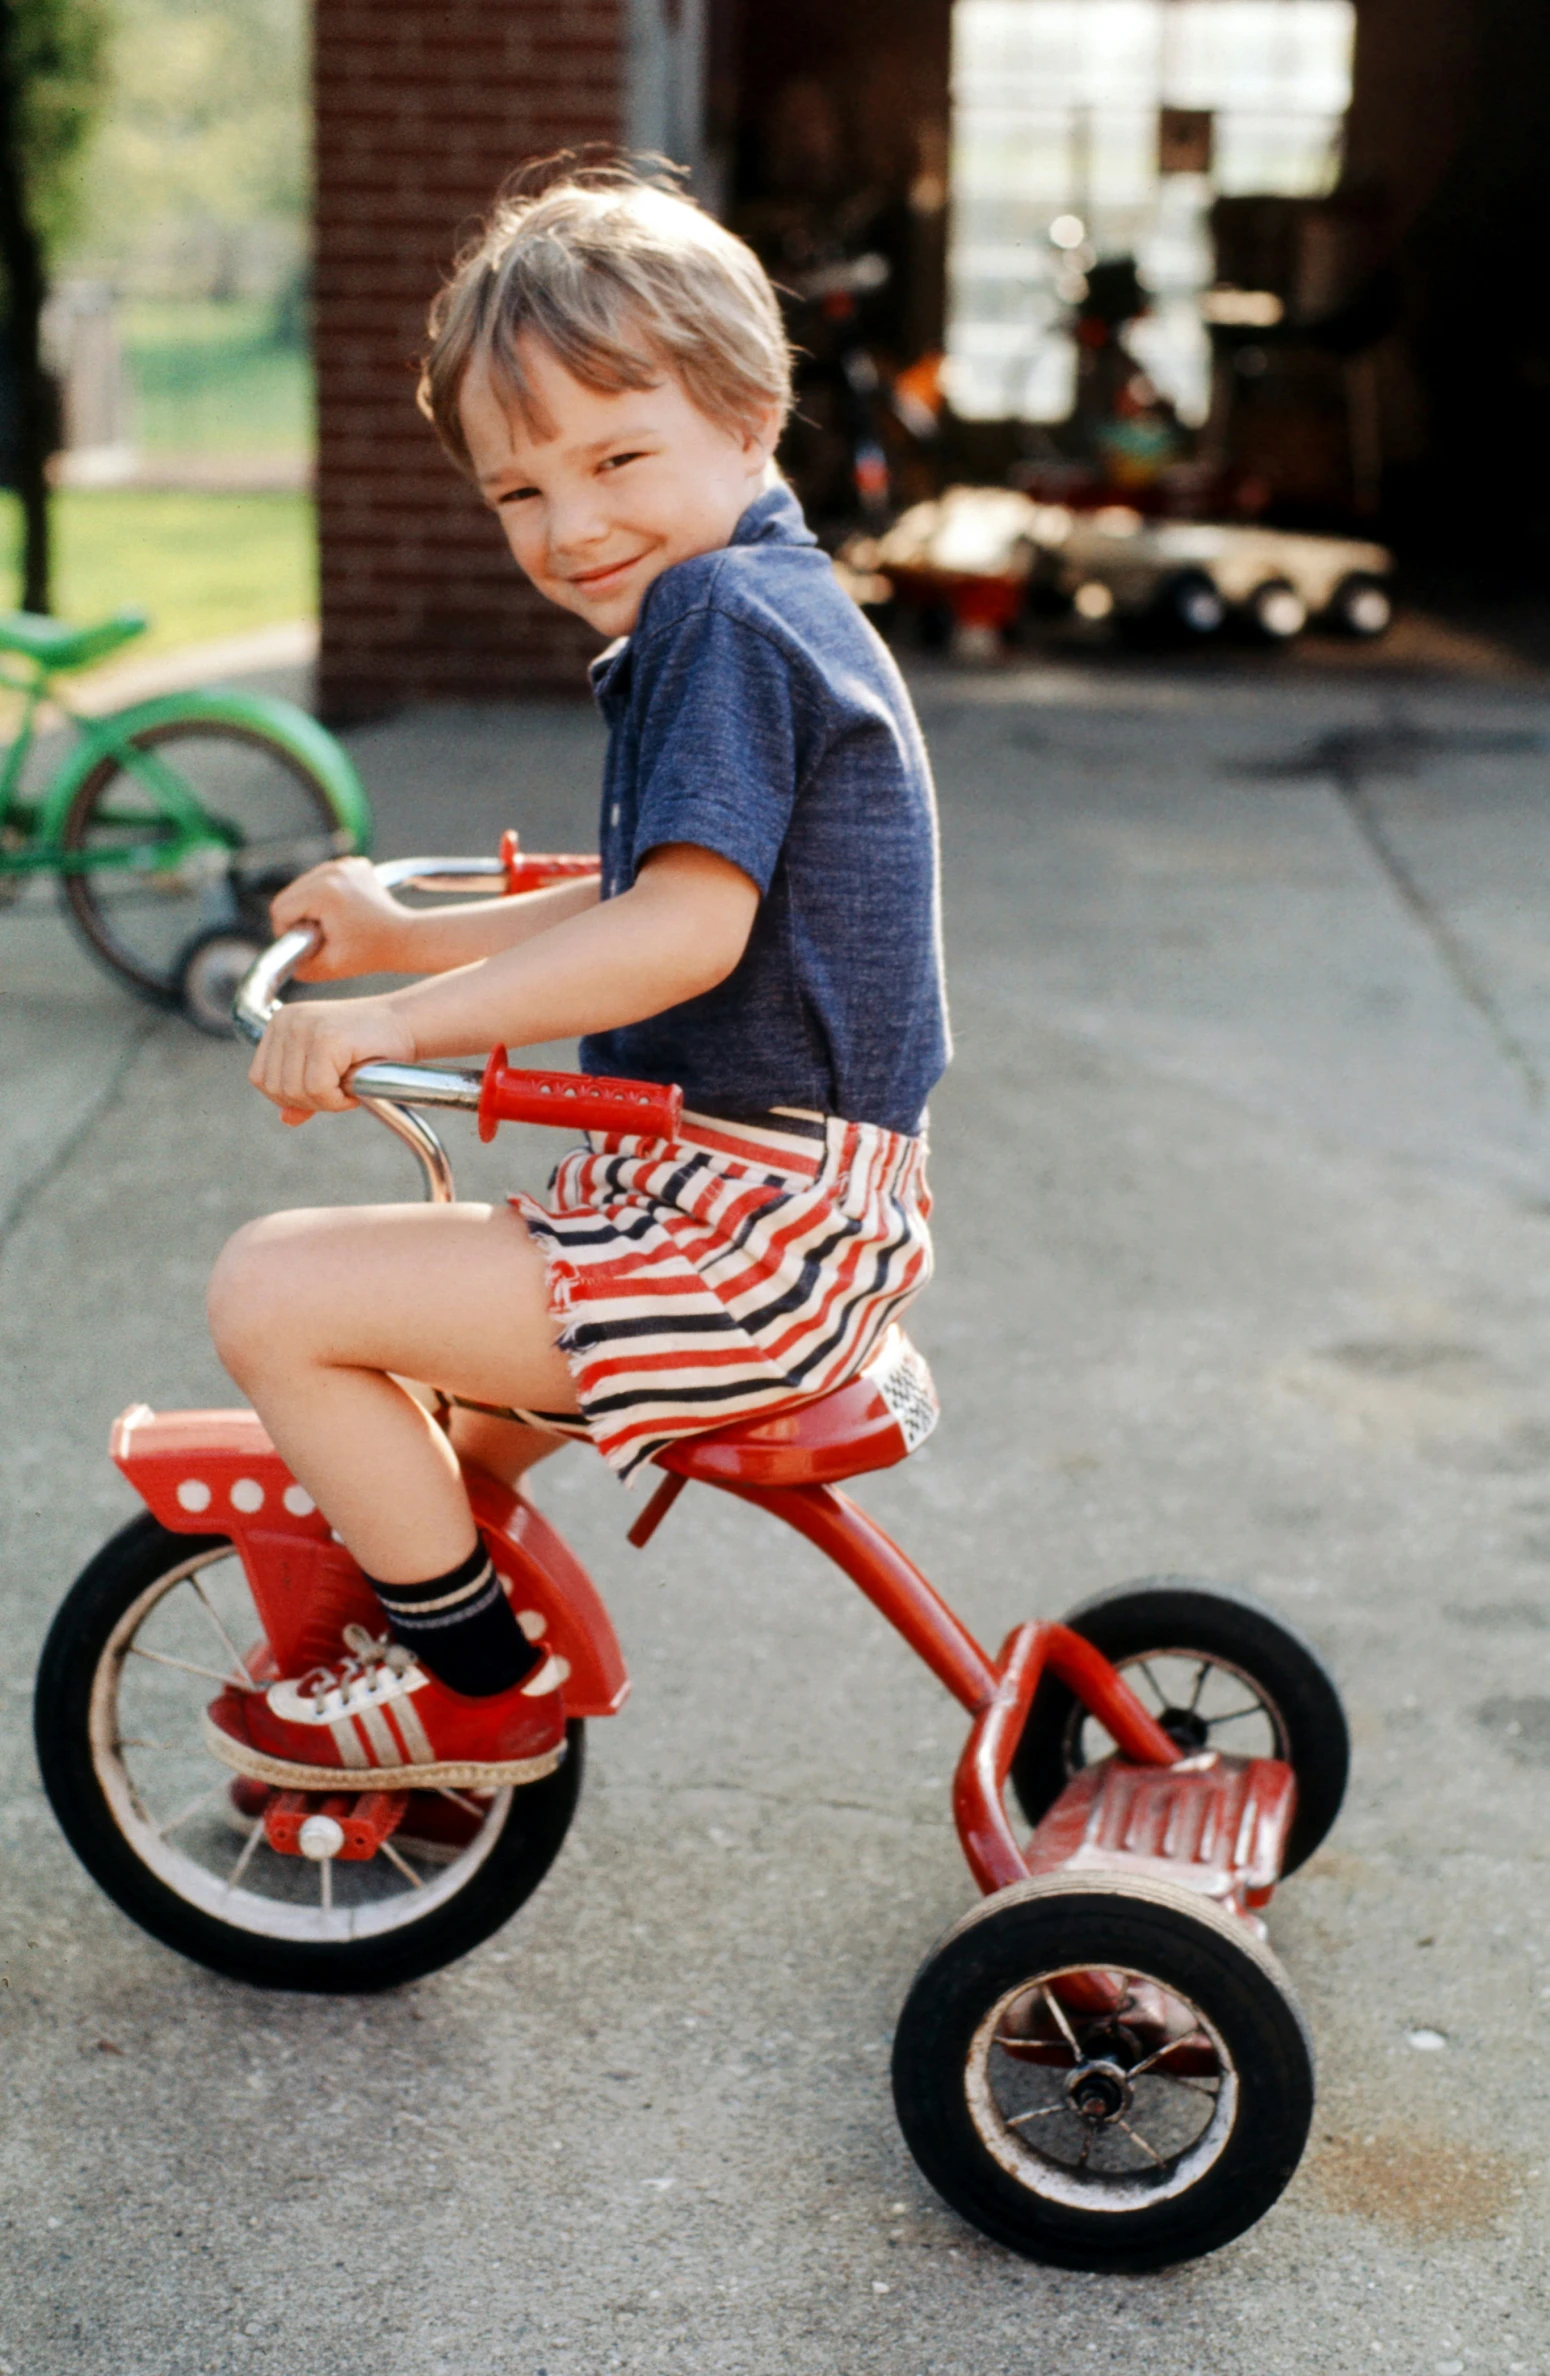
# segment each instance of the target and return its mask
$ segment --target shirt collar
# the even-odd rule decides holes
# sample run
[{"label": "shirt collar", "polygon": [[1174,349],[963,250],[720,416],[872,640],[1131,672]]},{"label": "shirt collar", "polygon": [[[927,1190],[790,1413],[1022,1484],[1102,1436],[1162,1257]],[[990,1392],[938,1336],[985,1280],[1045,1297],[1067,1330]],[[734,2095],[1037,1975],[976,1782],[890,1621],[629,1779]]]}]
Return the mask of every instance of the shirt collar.
[{"label": "shirt collar", "polygon": [[807,525],[799,503],[789,484],[781,480],[760,494],[741,514],[730,540],[732,546],[772,543],[812,546],[818,541]]},{"label": "shirt collar", "polygon": [[589,663],[588,672],[591,688],[595,698],[601,703],[613,688],[630,651],[630,637],[620,635]]}]

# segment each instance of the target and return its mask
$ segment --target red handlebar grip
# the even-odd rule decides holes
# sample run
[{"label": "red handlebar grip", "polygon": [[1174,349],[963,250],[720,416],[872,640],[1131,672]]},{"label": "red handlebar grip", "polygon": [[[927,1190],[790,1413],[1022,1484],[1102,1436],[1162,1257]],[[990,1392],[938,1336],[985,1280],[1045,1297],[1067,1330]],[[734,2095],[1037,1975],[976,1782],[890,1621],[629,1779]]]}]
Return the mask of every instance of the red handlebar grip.
[{"label": "red handlebar grip", "polygon": [[519,1121],[592,1130],[674,1138],[677,1134],[684,1102],[678,1086],[570,1073],[511,1069],[506,1062],[506,1049],[493,1049],[483,1077],[478,1112],[478,1135],[483,1142],[492,1140],[501,1121]]},{"label": "red handlebar grip", "polygon": [[517,832],[508,828],[501,837],[500,857],[505,873],[504,893],[510,895],[533,891],[557,882],[595,876],[601,872],[601,860],[596,854],[521,854]]}]

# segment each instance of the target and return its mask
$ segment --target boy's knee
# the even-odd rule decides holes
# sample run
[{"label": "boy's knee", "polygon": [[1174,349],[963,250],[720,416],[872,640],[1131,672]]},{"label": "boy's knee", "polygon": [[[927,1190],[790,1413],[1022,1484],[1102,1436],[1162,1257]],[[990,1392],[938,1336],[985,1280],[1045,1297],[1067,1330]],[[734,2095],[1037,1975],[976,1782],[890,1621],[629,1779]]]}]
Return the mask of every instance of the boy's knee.
[{"label": "boy's knee", "polygon": [[207,1288],[206,1311],[212,1340],[225,1365],[237,1376],[248,1363],[261,1358],[288,1329],[289,1320],[282,1238],[272,1219],[248,1222],[229,1240],[218,1257]]}]

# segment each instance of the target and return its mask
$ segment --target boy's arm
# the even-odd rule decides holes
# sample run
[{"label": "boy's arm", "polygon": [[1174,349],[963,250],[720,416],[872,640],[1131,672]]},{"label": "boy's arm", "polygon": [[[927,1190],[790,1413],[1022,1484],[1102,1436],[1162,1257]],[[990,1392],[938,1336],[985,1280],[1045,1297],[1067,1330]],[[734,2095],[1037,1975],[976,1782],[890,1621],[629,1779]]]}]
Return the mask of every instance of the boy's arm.
[{"label": "boy's arm", "polygon": [[581,878],[520,895],[412,911],[381,886],[369,861],[353,857],[323,863],[288,884],[271,903],[271,924],[277,936],[301,923],[315,923],[323,929],[323,945],[296,977],[308,982],[348,979],[375,973],[433,974],[468,965],[531,938],[598,902],[597,878]]},{"label": "boy's arm", "polygon": [[355,1065],[375,1058],[406,1062],[485,1053],[492,1045],[523,1046],[611,1028],[646,1018],[713,988],[734,970],[747,944],[761,896],[753,881],[728,860],[695,845],[677,843],[651,852],[630,890],[480,961],[380,997],[306,1004],[280,1010],[255,1055],[249,1079],[294,1119],[352,1103],[339,1083]]}]

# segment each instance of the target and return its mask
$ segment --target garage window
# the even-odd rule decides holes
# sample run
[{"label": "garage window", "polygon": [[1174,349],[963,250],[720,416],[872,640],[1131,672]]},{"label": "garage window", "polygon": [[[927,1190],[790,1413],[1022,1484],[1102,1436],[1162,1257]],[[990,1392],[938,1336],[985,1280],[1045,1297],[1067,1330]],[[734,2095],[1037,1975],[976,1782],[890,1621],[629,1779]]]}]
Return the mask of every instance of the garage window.
[{"label": "garage window", "polygon": [[1343,122],[1350,100],[1354,21],[1353,0],[956,0],[953,31],[952,225],[949,270],[949,387],[955,407],[966,417],[1060,421],[1071,411],[1076,356],[1064,323],[1086,266],[1099,257],[1132,254],[1153,297],[1153,312],[1131,335],[1136,354],[1187,420],[1205,417],[1210,357],[1198,299],[1214,275],[1206,218],[1216,195],[1321,195],[1339,176]]}]

